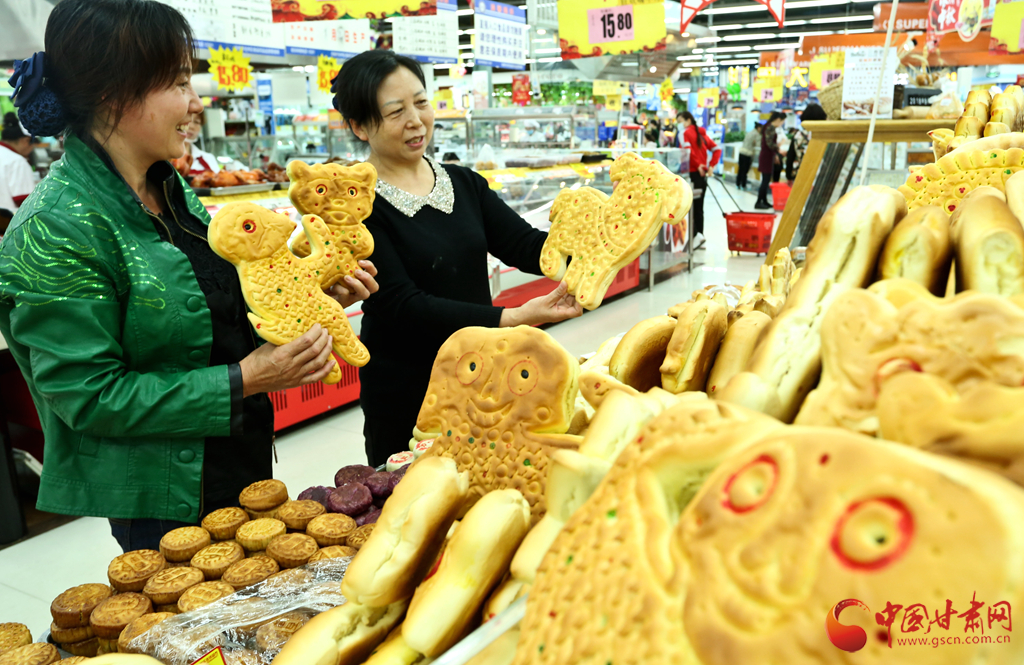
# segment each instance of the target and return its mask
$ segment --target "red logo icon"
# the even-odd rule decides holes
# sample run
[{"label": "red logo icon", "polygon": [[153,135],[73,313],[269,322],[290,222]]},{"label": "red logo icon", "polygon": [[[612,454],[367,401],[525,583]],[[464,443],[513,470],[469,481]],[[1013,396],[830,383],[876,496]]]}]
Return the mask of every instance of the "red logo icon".
[{"label": "red logo icon", "polygon": [[838,648],[848,652],[855,652],[865,647],[867,636],[865,630],[858,626],[842,624],[839,620],[840,613],[848,606],[857,606],[870,614],[870,610],[866,604],[856,599],[847,599],[839,602],[827,613],[825,625],[827,635],[832,644]]}]

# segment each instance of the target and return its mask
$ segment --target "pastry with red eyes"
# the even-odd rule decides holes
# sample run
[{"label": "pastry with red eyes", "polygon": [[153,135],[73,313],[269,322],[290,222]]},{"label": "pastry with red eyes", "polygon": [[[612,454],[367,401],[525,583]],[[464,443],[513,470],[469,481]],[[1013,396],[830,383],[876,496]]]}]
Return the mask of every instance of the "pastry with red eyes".
[{"label": "pastry with red eyes", "polygon": [[896,190],[881,186],[856,187],[842,197],[822,218],[806,253],[806,262],[782,309],[769,326],[747,365],[745,372],[738,374],[725,386],[717,385],[716,398],[761,410],[786,422],[792,421],[818,377],[821,367],[821,327],[826,313],[834,301],[847,289],[868,286],[875,271],[879,253],[894,224],[907,214],[906,200]]},{"label": "pastry with red eyes", "polygon": [[[903,661],[888,645],[889,633],[874,620],[891,603],[909,607],[920,602],[932,613],[950,598],[959,615],[974,598],[987,604],[1024,602],[1018,559],[1024,536],[1018,526],[1024,515],[1024,491],[996,475],[952,460],[833,429],[783,427],[767,433],[751,423],[735,433],[749,440],[713,471],[688,504],[684,473],[693,459],[688,446],[676,443],[661,447],[635,465],[617,468],[568,524],[545,559],[530,595],[515,664],[586,662],[590,663],[734,665],[738,663],[795,663],[817,665],[847,662],[823,629],[829,610],[844,599],[857,599],[869,612],[845,611],[841,623],[865,629],[866,645],[849,662],[884,665],[896,662],[963,663],[1019,663],[1024,655],[1024,645],[978,644],[929,651],[928,659]],[[900,634],[901,612],[892,627],[894,637]],[[960,634],[965,619],[954,619]]]},{"label": "pastry with red eyes", "polygon": [[[368,258],[373,252],[373,237],[363,222],[370,214],[374,203],[377,172],[370,163],[358,163],[351,167],[334,163],[310,165],[296,159],[287,165],[287,175],[290,180],[289,197],[299,213],[316,215],[323,219],[328,231],[327,240],[345,260],[339,278],[353,274],[358,267],[358,261]],[[291,249],[298,256],[307,256],[311,250],[308,239],[301,237],[294,241]]]},{"label": "pastry with red eyes", "polygon": [[[349,258],[341,258],[337,247],[326,240],[328,233],[323,221],[315,215],[307,215],[301,220],[305,235],[316,249],[309,257],[297,258],[288,248],[287,241],[295,225],[289,217],[251,203],[228,203],[215,215],[208,228],[208,242],[215,253],[237,267],[242,293],[250,310],[248,317],[258,335],[272,344],[281,345],[300,337],[317,322],[333,336],[333,351],[342,360],[354,366],[364,366],[369,360],[369,352],[356,336],[341,305],[323,291],[339,279]],[[323,383],[332,384],[341,380],[341,365],[336,365]]]},{"label": "pastry with red eyes", "polygon": [[[882,386],[899,373],[922,372],[943,378],[961,392],[983,380],[1006,386],[1020,386],[1024,381],[1024,355],[1017,351],[1024,336],[1024,310],[1012,300],[998,296],[967,292],[945,300],[927,295],[917,298],[896,295],[903,287],[880,282],[868,290],[855,289],[844,294],[829,308],[821,331],[822,373],[818,387],[809,394],[796,419],[797,424],[835,426],[871,435],[878,434],[878,408]],[[875,292],[887,292],[889,297],[905,303],[899,308]]]},{"label": "pastry with red eyes", "polygon": [[[741,407],[688,396],[649,420],[627,443],[589,499],[572,513],[542,560],[532,585],[515,662],[560,664],[572,662],[661,664],[695,663],[682,633],[683,590],[687,577],[671,542],[679,515],[716,466],[769,433],[784,428],[777,420]],[[638,490],[641,481],[670,484],[663,495]],[[599,412],[599,419],[607,408],[625,404],[624,396],[612,395]],[[662,454],[668,448],[675,452],[670,457]]]},{"label": "pastry with red eyes", "polygon": [[471,327],[458,330],[441,346],[433,365],[427,391],[416,424],[420,431],[439,433],[431,447],[414,465],[436,456],[454,459],[460,471],[470,472],[470,495],[466,510],[489,490],[518,489],[531,505],[534,524],[541,517],[549,457],[556,449],[577,449],[580,438],[565,434],[573,417],[580,363],[546,332],[527,326],[497,329]]}]

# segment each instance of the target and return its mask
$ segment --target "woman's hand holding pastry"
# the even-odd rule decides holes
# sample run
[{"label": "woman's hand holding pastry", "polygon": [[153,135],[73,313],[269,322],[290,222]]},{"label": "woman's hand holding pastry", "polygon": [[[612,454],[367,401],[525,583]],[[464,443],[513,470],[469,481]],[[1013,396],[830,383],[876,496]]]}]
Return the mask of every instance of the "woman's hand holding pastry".
[{"label": "woman's hand holding pastry", "polygon": [[567,284],[563,281],[550,294],[536,298],[527,302],[518,308],[506,309],[502,312],[500,327],[507,327],[519,325],[534,325],[546,323],[553,323],[580,316],[582,312],[582,307],[573,295],[569,294]]},{"label": "woman's hand holding pastry", "polygon": [[362,260],[358,262],[360,269],[355,272],[355,277],[346,276],[342,283],[336,284],[327,292],[343,307],[347,307],[357,302],[365,300],[372,294],[377,292],[379,287],[375,279],[377,271],[373,263],[367,260]]},{"label": "woman's hand holding pastry", "polygon": [[320,324],[315,325],[301,337],[283,345],[264,344],[240,361],[243,380],[243,395],[247,397],[254,394],[272,392],[318,382],[327,377],[336,362],[331,356],[332,338]]}]

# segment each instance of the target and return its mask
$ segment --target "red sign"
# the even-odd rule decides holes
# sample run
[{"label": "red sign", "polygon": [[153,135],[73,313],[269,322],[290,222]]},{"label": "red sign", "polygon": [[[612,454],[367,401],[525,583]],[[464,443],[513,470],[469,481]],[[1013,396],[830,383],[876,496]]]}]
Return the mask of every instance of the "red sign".
[{"label": "red sign", "polygon": [[514,74],[512,84],[512,99],[513,103],[522,106],[529,105],[531,97],[531,88],[529,74]]},{"label": "red sign", "polygon": [[[924,32],[928,30],[929,5],[925,3],[901,3],[897,9],[896,19],[893,32]],[[880,3],[875,5],[873,10],[874,14],[873,31],[878,32],[887,32],[892,3]]]}]

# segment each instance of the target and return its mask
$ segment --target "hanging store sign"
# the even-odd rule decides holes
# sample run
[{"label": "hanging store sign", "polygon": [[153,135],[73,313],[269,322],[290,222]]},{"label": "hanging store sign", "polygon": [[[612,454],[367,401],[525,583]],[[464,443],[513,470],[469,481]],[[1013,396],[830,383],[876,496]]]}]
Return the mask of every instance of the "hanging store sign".
[{"label": "hanging store sign", "polygon": [[663,102],[666,102],[672,99],[674,95],[673,84],[670,78],[666,77],[659,87],[659,91],[660,97]]},{"label": "hanging store sign", "polygon": [[328,94],[331,90],[333,80],[338,74],[341,67],[335,58],[322,55],[318,55],[317,74],[318,90]]},{"label": "hanging store sign", "polygon": [[563,59],[571,59],[665,49],[667,35],[664,17],[664,3],[645,0],[558,0],[559,35]]},{"label": "hanging store sign", "polygon": [[624,82],[595,79],[593,82],[593,89],[592,94],[596,96],[621,95],[629,93],[628,83]]},{"label": "hanging store sign", "polygon": [[606,102],[605,106],[606,110],[613,111],[621,111],[622,107],[622,95],[607,95],[605,98]]},{"label": "hanging store sign", "polygon": [[[697,13],[711,4],[715,0],[683,0],[681,8],[680,33],[685,32],[687,27],[693,18]],[[765,6],[774,19],[777,21],[779,28],[783,27],[785,14],[785,0],[753,0],[758,4]]]},{"label": "hanging store sign", "polygon": [[783,97],[783,89],[784,77],[780,75],[773,75],[769,76],[756,78],[753,84],[752,89],[753,101],[756,103],[762,103],[781,102]]},{"label": "hanging store sign", "polygon": [[842,76],[845,55],[843,51],[816,55],[809,64],[808,69],[809,88],[813,90],[822,90],[837,79]]},{"label": "hanging store sign", "polygon": [[249,60],[240,48],[210,48],[209,70],[218,89],[223,89],[229,92],[237,92],[252,87],[253,71]]},{"label": "hanging store sign", "polygon": [[433,16],[416,16],[396,18],[391,21],[393,33],[393,50],[398,53],[412,57],[421,62],[457,64],[459,58],[458,41],[458,19],[455,0],[441,0],[436,3],[437,13]]},{"label": "hanging store sign", "polygon": [[342,59],[347,59],[361,52],[373,49],[375,45],[376,35],[371,28],[370,19],[351,19],[335,21],[314,21],[299,23],[284,23],[283,27],[286,51],[290,54],[312,56],[322,55]]},{"label": "hanging store sign", "polygon": [[[925,32],[928,28],[929,5],[927,3],[901,2],[898,7],[893,32]],[[887,32],[892,3],[877,3],[873,9],[874,20],[872,27],[875,32]]]},{"label": "hanging store sign", "polygon": [[525,69],[528,50],[528,29],[526,25],[526,12],[523,8],[490,0],[477,0],[474,6],[474,25],[476,29],[474,44],[475,61],[478,65],[520,70]]},{"label": "hanging store sign", "polygon": [[[418,2],[406,0],[332,0],[328,2],[321,0],[270,0],[274,22],[281,23],[315,21],[329,21],[343,19],[378,19],[396,16],[428,16],[437,14],[437,5],[435,0]],[[265,5],[268,0],[261,0]]]},{"label": "hanging store sign", "polygon": [[720,98],[720,90],[717,86],[710,88],[702,88],[697,91],[697,106],[702,109],[715,108],[718,106]]},{"label": "hanging store sign", "polygon": [[745,66],[740,67],[739,66],[730,67],[727,71],[728,79],[729,84],[738,86],[739,90],[744,90],[750,87],[750,68]]},{"label": "hanging store sign", "polygon": [[531,98],[531,89],[530,78],[528,74],[514,74],[512,82],[512,99],[513,103],[522,106],[529,105]]},{"label": "hanging store sign", "polygon": [[995,16],[992,28],[989,48],[990,52],[1000,55],[1018,53],[1024,50],[1024,8],[1024,2],[1000,2],[995,9]]}]

